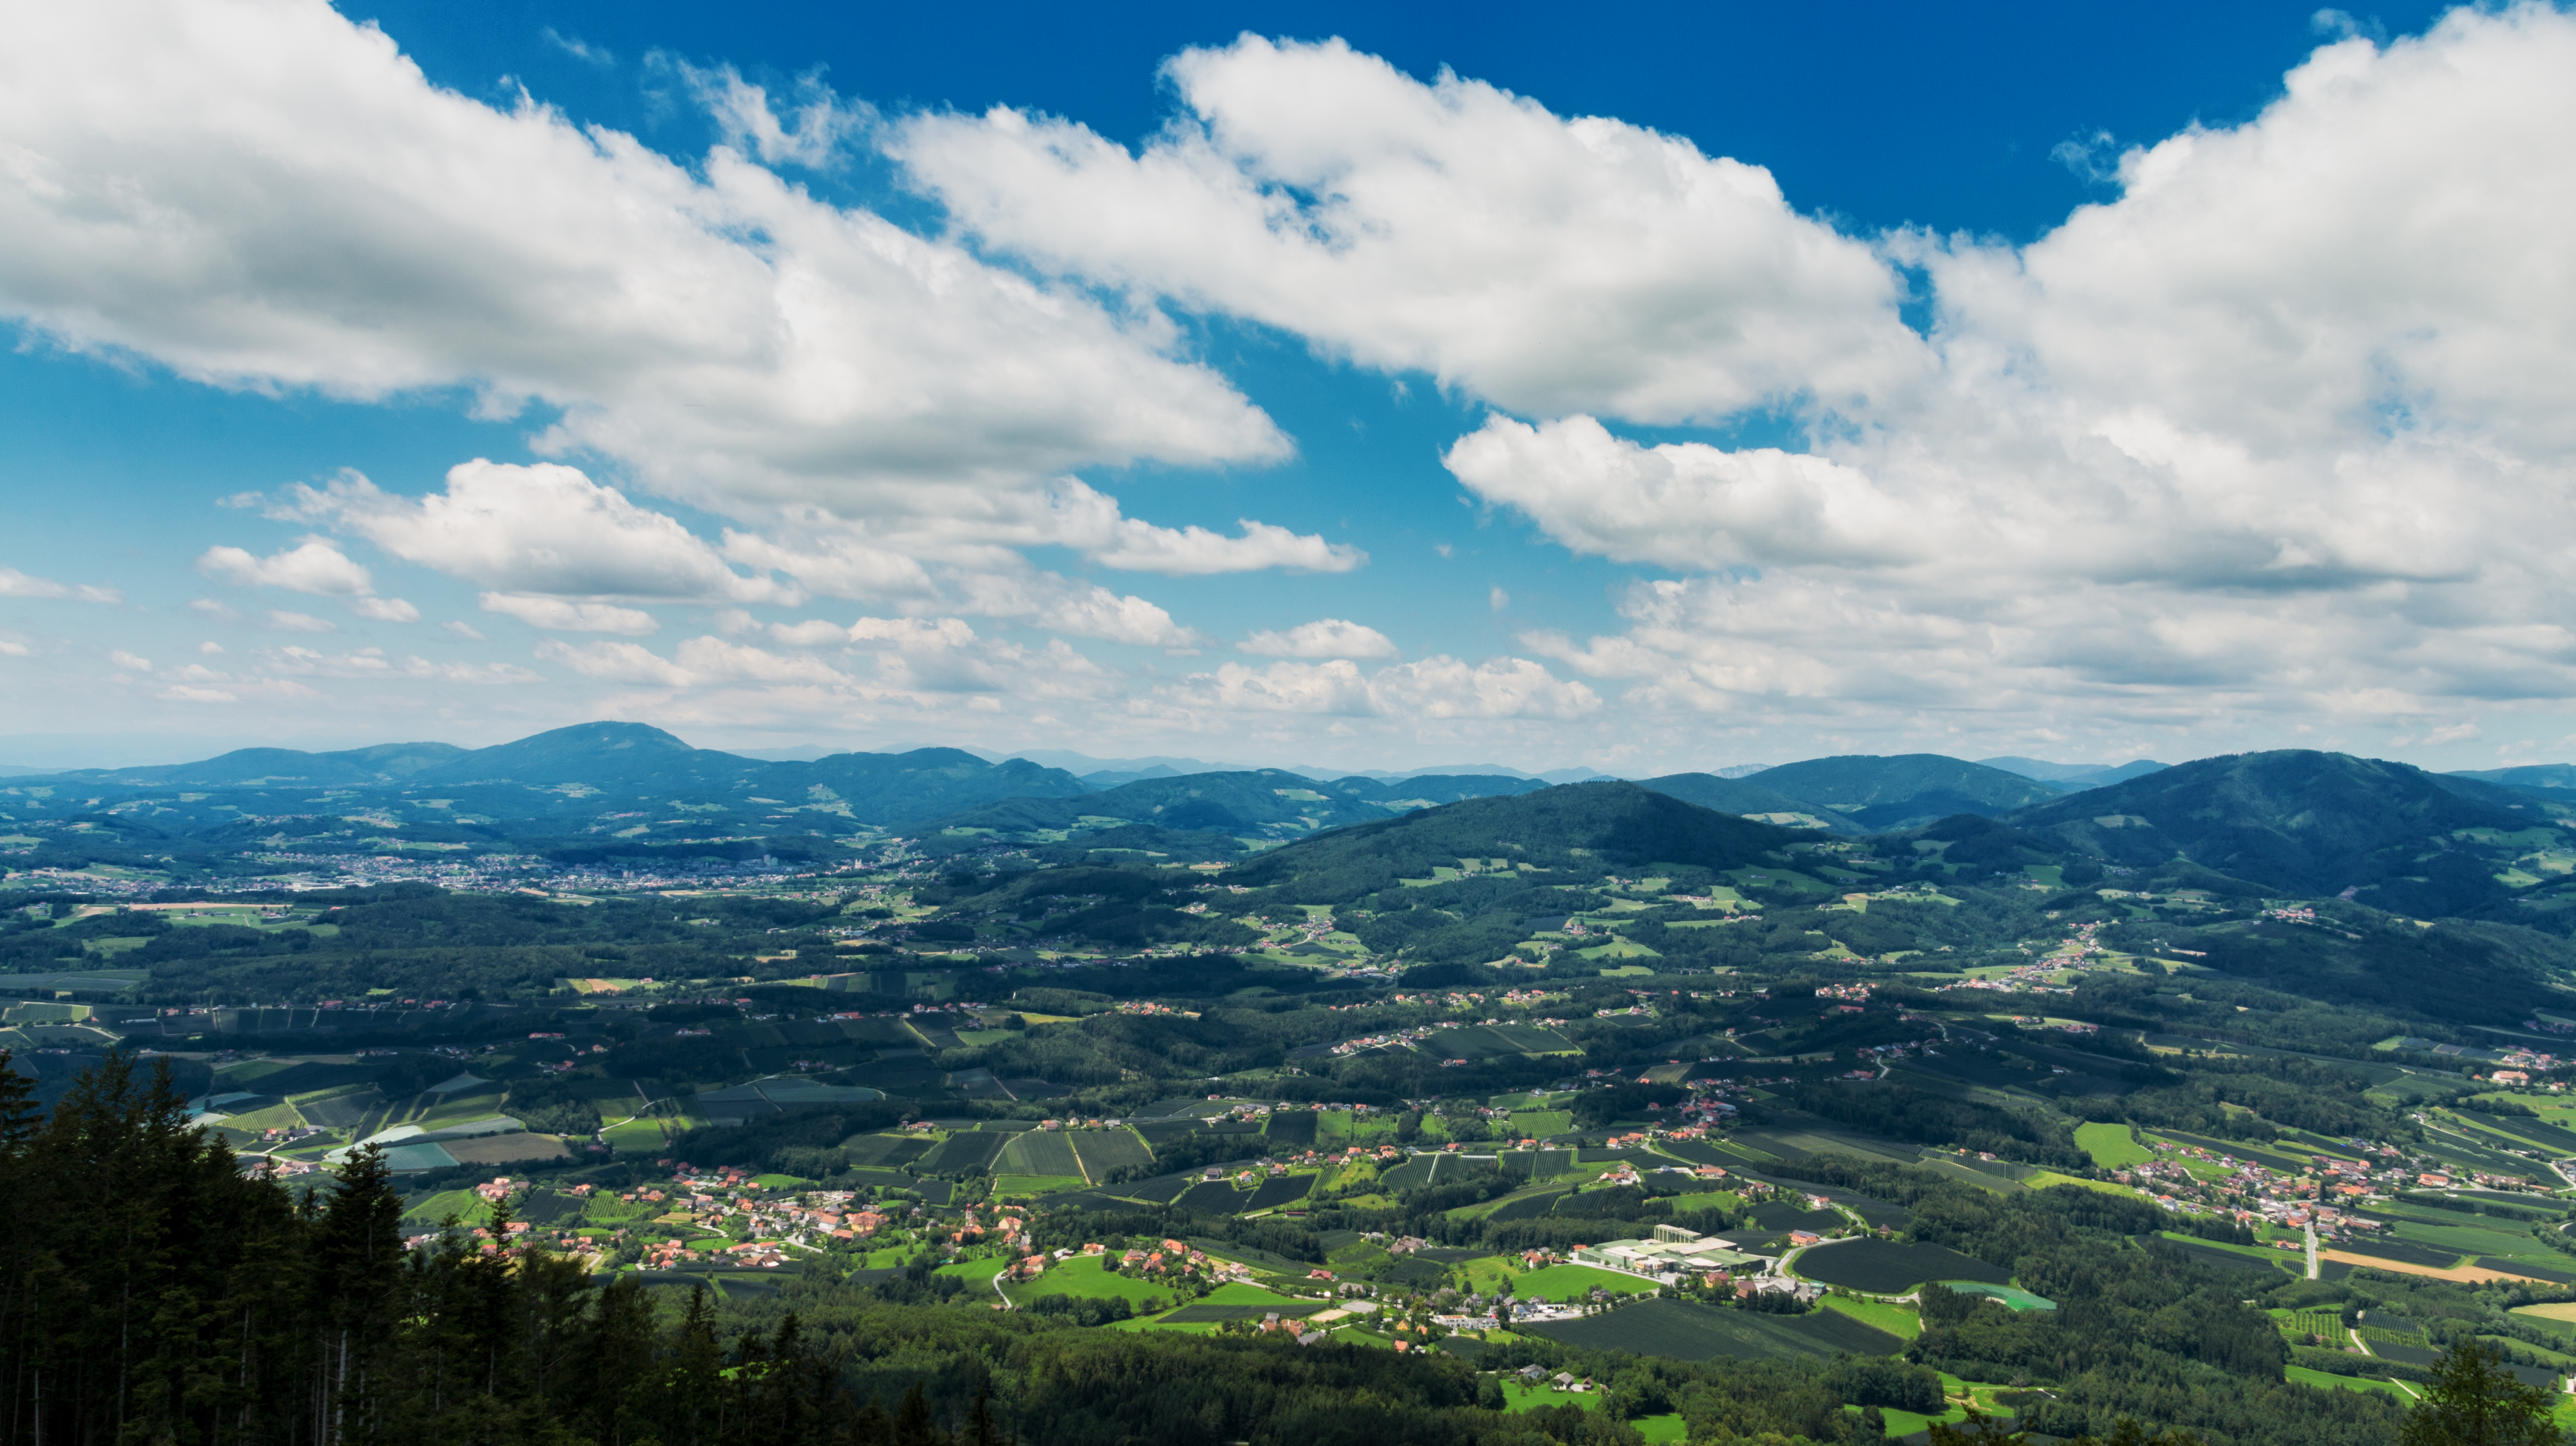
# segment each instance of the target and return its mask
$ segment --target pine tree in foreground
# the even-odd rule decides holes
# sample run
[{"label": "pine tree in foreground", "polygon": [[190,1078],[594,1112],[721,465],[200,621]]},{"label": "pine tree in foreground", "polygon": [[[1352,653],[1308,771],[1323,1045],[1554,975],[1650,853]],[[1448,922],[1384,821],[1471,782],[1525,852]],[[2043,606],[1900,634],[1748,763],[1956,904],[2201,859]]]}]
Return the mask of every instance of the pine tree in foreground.
[{"label": "pine tree in foreground", "polygon": [[2422,1401],[2410,1411],[2400,1433],[2401,1446],[2557,1446],[2563,1437],[2553,1423],[2550,1394],[2519,1379],[2509,1368],[2500,1350],[2473,1338],[2445,1352],[2435,1364]]}]

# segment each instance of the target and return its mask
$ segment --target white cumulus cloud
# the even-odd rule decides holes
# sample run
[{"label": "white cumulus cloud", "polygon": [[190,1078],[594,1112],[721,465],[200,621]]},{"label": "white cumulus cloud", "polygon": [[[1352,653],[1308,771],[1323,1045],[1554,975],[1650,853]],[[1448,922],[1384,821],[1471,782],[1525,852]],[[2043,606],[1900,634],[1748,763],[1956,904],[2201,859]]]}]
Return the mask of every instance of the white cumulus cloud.
[{"label": "white cumulus cloud", "polygon": [[1396,657],[1400,651],[1391,640],[1375,629],[1351,621],[1327,618],[1305,623],[1289,629],[1258,631],[1236,645],[1238,650],[1259,656],[1304,659],[1383,659]]},{"label": "white cumulus cloud", "polygon": [[1172,648],[1195,647],[1204,640],[1199,633],[1176,623],[1165,609],[1139,596],[1119,594],[1095,584],[1080,583],[1051,574],[963,574],[955,582],[964,610],[985,616],[1024,620],[1050,631],[1113,642]]},{"label": "white cumulus cloud", "polygon": [[1697,442],[1644,447],[1613,435],[1594,418],[1581,416],[1534,426],[1496,415],[1446,453],[1446,466],[1481,497],[1523,511],[1556,540],[1577,551],[1683,569],[1711,569],[1744,563],[1785,564],[1816,562],[1863,567],[1917,560],[1940,550],[1944,532],[1955,532],[1937,499],[1910,506],[1886,495],[1863,472],[1822,457],[1767,448],[1733,452]]},{"label": "white cumulus cloud", "polygon": [[1189,706],[1229,711],[1382,716],[1407,721],[1535,719],[1565,721],[1586,717],[1601,707],[1599,696],[1583,683],[1558,680],[1536,661],[1508,657],[1472,664],[1442,654],[1415,662],[1391,665],[1366,675],[1347,658],[1321,662],[1278,661],[1259,668],[1229,662],[1208,673],[1193,674],[1168,692],[1173,699]]},{"label": "white cumulus cloud", "polygon": [[525,466],[476,459],[449,469],[444,490],[415,500],[386,493],[361,474],[345,473],[319,488],[297,487],[284,515],[330,519],[398,558],[508,592],[623,599],[794,602],[797,594],[768,578],[737,575],[710,545],[671,516],[635,504],[617,489],[595,482],[577,468],[553,464]]},{"label": "white cumulus cloud", "polygon": [[1766,169],[1702,153],[1689,141],[1606,118],[1559,118],[1536,101],[1446,73],[1426,84],[1340,42],[1288,43],[1247,36],[1227,48],[1187,50],[1165,67],[1185,112],[1138,153],[1076,124],[1000,107],[978,117],[935,111],[898,122],[885,144],[967,230],[1052,268],[1280,326],[1368,366],[1425,372],[1520,411],[1598,410],[1657,422],[1716,416],[1774,399],[1870,395],[1920,374],[1925,351],[1894,311],[1903,288],[1867,245],[1793,211]]},{"label": "white cumulus cloud", "polygon": [[687,670],[635,643],[607,641],[578,645],[547,639],[537,644],[535,654],[540,659],[564,664],[583,676],[607,681],[684,686],[695,680]]},{"label": "white cumulus cloud", "polygon": [[6,566],[0,566],[0,597],[43,598],[70,598],[82,601],[111,604],[122,602],[122,594],[117,589],[94,585],[68,586],[50,579],[33,576]]},{"label": "white cumulus cloud", "polygon": [[373,399],[420,388],[470,386],[496,416],[533,397],[562,409],[540,445],[612,456],[652,489],[735,510],[818,504],[852,517],[927,485],[981,492],[1031,487],[1078,466],[1150,459],[1185,466],[1277,458],[1287,445],[1275,426],[1218,374],[1177,354],[1178,331],[1152,312],[1114,311],[858,209],[837,208],[786,182],[753,157],[803,158],[821,136],[810,117],[773,131],[744,93],[723,85],[719,110],[739,140],[685,164],[528,99],[502,108],[432,85],[389,36],[316,0],[103,0],[19,12],[0,56],[0,308],[66,347],[145,357],[207,382]]},{"label": "white cumulus cloud", "polygon": [[1525,515],[1569,549],[1704,576],[1637,586],[1626,632],[1576,641],[1534,633],[1529,646],[1591,674],[1632,680],[1634,702],[1762,720],[1815,714],[1910,727],[1982,716],[2036,728],[2195,729],[2222,739],[2298,717],[2456,717],[2463,698],[2522,708],[2575,696],[2576,424],[2552,381],[2576,366],[2576,258],[2555,240],[2576,224],[2576,153],[2548,138],[2576,132],[2576,17],[2530,6],[2453,13],[2426,35],[2380,47],[2356,38],[2325,46],[2289,76],[2283,96],[2244,126],[2190,130],[2119,158],[2120,192],[2027,247],[1921,235],[1888,237],[1887,248],[1933,278],[1939,387],[1890,392],[1816,432],[1813,454],[1628,440],[1588,414],[1527,421],[1497,415],[1449,450],[1447,466],[1479,498]]},{"label": "white cumulus cloud", "polygon": [[481,595],[480,606],[486,611],[514,617],[530,625],[551,630],[646,635],[659,631],[657,619],[643,610],[601,603],[575,602],[553,597],[488,592]]},{"label": "white cumulus cloud", "polygon": [[1366,553],[1356,548],[1249,519],[1239,519],[1240,535],[1232,538],[1195,525],[1174,529],[1123,519],[1111,544],[1091,551],[1094,559],[1111,568],[1177,575],[1205,575],[1281,568],[1309,572],[1347,572],[1366,563]]},{"label": "white cumulus cloud", "polygon": [[321,596],[364,597],[374,590],[369,570],[350,559],[328,540],[310,537],[294,547],[263,558],[239,547],[220,545],[210,548],[197,560],[198,571],[211,578],[244,586],[272,587]]}]

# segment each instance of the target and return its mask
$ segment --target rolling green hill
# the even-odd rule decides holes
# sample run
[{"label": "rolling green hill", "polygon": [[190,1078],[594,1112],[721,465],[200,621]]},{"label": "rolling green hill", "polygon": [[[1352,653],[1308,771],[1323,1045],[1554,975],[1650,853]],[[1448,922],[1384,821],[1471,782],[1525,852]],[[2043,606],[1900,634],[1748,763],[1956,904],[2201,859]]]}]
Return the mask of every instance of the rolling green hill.
[{"label": "rolling green hill", "polygon": [[1145,825],[1164,829],[1289,837],[1386,816],[1386,808],[1346,796],[1321,792],[1314,780],[1278,769],[1230,773],[1208,773],[1134,781],[1102,792],[1055,798],[1014,798],[932,820],[923,826],[924,833],[986,830],[1005,835],[1027,835],[1095,827]]},{"label": "rolling green hill", "polygon": [[1761,771],[1743,780],[1759,787],[1840,810],[1854,821],[1872,829],[1898,828],[1960,813],[1993,815],[2058,796],[2060,788],[1999,769],[1934,754],[1885,756],[1851,755],[1814,759]]},{"label": "rolling green hill", "polygon": [[1232,872],[1228,877],[1257,886],[1274,886],[1299,896],[1345,898],[1456,867],[1461,859],[1494,859],[1510,869],[1565,871],[1568,882],[1587,881],[1612,868],[1639,868],[1666,861],[1723,871],[1760,861],[1767,852],[1802,839],[1798,833],[1692,805],[1638,785],[1615,781],[1562,785],[1515,797],[1478,799],[1340,830],[1279,849]]},{"label": "rolling green hill", "polygon": [[59,776],[84,782],[150,786],[233,787],[279,782],[326,786],[357,786],[387,783],[443,764],[463,755],[467,751],[446,743],[385,744],[321,754],[282,748],[247,748],[192,763],[135,768],[79,770]]},{"label": "rolling green hill", "polygon": [[1323,791],[1389,808],[1402,809],[1431,806],[1475,797],[1508,796],[1538,791],[1550,786],[1545,780],[1507,775],[1471,774],[1429,774],[1380,781],[1357,775],[1315,785]]},{"label": "rolling green hill", "polygon": [[1683,773],[1642,780],[1638,785],[1698,806],[1737,815],[1803,815],[1821,821],[1830,832],[1851,834],[1867,833],[1866,827],[1833,808],[1742,779],[1729,779],[1706,773]]},{"label": "rolling green hill", "polygon": [[2576,790],[2576,764],[2537,764],[2487,770],[2466,770],[2449,773],[2446,777],[2473,779],[2516,788]]},{"label": "rolling green hill", "polygon": [[2330,896],[2350,889],[2357,900],[2404,914],[2462,914],[2495,902],[2511,890],[2496,877],[2518,856],[2544,845],[2546,818],[2537,804],[2519,804],[2503,789],[2479,789],[2480,797],[2464,796],[2460,784],[2403,764],[2307,750],[2284,750],[2200,760],[2125,782],[2015,810],[2005,821],[2124,867],[2154,867],[2178,858],[2287,893]]}]

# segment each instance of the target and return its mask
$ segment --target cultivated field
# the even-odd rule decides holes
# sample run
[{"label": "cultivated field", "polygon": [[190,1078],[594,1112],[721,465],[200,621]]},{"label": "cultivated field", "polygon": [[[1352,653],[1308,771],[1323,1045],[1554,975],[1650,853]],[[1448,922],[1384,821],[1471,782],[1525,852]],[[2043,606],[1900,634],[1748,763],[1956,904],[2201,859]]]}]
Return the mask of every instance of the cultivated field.
[{"label": "cultivated field", "polygon": [[1104,1180],[1110,1171],[1125,1167],[1150,1166],[1154,1158],[1141,1138],[1131,1130],[1123,1128],[1087,1130],[1072,1137],[1072,1144],[1087,1176],[1094,1181]]},{"label": "cultivated field", "polygon": [[1804,1316],[1781,1316],[1719,1308],[1686,1301],[1656,1298],[1576,1320],[1527,1326],[1520,1329],[1584,1349],[1620,1350],[1687,1361],[1803,1357],[1828,1358],[1838,1353],[1889,1355],[1903,1349],[1902,1339],[1843,1314],[1822,1310]]},{"label": "cultivated field", "polygon": [[1064,1133],[1053,1131],[1027,1131],[1012,1137],[996,1158],[992,1168],[999,1174],[1082,1178],[1084,1173],[1071,1142]]},{"label": "cultivated field", "polygon": [[1304,1199],[1312,1188],[1317,1177],[1312,1175],[1290,1175],[1275,1177],[1266,1181],[1243,1203],[1241,1208],[1248,1211],[1280,1208]]},{"label": "cultivated field", "polygon": [[859,1166],[898,1168],[920,1159],[931,1150],[934,1142],[923,1139],[871,1134],[852,1136],[840,1146],[849,1164]]},{"label": "cultivated field", "polygon": [[921,1159],[919,1167],[927,1173],[946,1173],[974,1169],[989,1169],[1001,1152],[1014,1139],[1011,1135],[978,1131],[951,1134]]},{"label": "cultivated field", "polygon": [[1312,1147],[1316,1142],[1319,1123],[1318,1112],[1307,1110],[1293,1110],[1275,1113],[1270,1117],[1265,1132],[1274,1147],[1281,1149],[1302,1149]]},{"label": "cultivated field", "polygon": [[2009,1281],[2010,1271],[1941,1246],[1922,1243],[1901,1243],[1864,1238],[1811,1248],[1797,1258],[1794,1268],[1799,1275],[1828,1284],[1875,1294],[1900,1294],[1926,1281],[1977,1280],[2000,1284]]}]

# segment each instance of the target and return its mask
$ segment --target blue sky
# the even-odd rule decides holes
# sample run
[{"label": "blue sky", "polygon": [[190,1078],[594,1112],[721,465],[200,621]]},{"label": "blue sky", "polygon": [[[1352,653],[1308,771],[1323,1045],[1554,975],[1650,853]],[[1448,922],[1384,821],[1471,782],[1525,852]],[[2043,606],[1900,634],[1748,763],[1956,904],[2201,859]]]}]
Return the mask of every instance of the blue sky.
[{"label": "blue sky", "polygon": [[422,736],[479,744],[593,716],[640,717],[712,746],[963,744],[1402,767],[1462,759],[1649,772],[1860,750],[2116,760],[2312,744],[2467,768],[2569,754],[2567,349],[2576,338],[2564,225],[2575,26],[2558,10],[2320,12],[2288,7],[1681,8],[1573,18],[1561,7],[949,8],[255,3],[168,9],[140,0],[21,20],[1,70],[0,301],[19,343],[0,363],[0,765],[141,762],[254,741],[325,747]]}]

